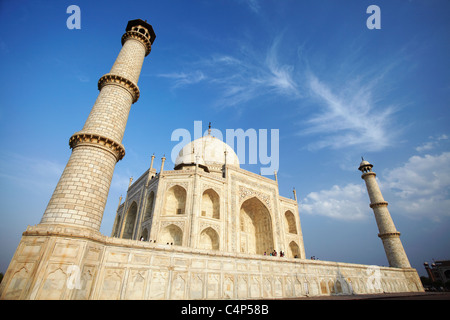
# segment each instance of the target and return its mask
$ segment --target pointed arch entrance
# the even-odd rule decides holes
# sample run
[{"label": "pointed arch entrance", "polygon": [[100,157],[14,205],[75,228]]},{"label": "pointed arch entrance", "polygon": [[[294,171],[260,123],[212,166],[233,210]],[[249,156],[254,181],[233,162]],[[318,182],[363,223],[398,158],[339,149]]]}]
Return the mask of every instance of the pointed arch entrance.
[{"label": "pointed arch entrance", "polygon": [[289,210],[285,212],[286,230],[286,232],[294,234],[297,234],[296,223],[294,215],[290,210]]},{"label": "pointed arch entrance", "polygon": [[185,214],[186,198],[187,193],[185,189],[179,185],[175,185],[170,188],[166,193],[164,209],[164,215],[174,215]]},{"label": "pointed arch entrance", "polygon": [[204,191],[202,198],[201,213],[202,217],[207,217],[211,218],[220,219],[220,199],[218,194],[212,189],[209,189]]},{"label": "pointed arch entrance", "polygon": [[258,198],[254,197],[243,202],[240,209],[240,252],[252,254],[262,254],[272,252],[274,249],[272,221],[269,210],[267,208]]}]

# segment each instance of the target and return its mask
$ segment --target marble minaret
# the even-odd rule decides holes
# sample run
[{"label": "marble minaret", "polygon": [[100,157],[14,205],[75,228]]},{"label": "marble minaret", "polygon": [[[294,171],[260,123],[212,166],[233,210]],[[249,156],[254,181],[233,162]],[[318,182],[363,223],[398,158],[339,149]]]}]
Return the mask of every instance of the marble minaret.
[{"label": "marble minaret", "polygon": [[358,169],[363,173],[361,177],[365,182],[368,192],[370,200],[370,206],[373,210],[379,230],[378,236],[381,238],[390,267],[405,268],[411,268],[409,261],[402,244],[400,240],[400,232],[397,231],[387,207],[388,203],[384,199],[378,185],[376,178],[376,174],[372,170],[373,165],[363,159]]},{"label": "marble minaret", "polygon": [[139,19],[129,21],[125,33],[122,37],[122,48],[110,72],[101,77],[98,82],[99,95],[81,131],[75,133],[69,140],[69,144],[72,149],[72,153],[45,211],[40,223],[46,225],[67,225],[85,228],[95,231],[99,231],[114,169],[116,163],[124,157],[125,149],[121,144],[131,106],[138,100],[140,93],[137,85],[144,58],[150,53],[155,34],[151,25]]}]

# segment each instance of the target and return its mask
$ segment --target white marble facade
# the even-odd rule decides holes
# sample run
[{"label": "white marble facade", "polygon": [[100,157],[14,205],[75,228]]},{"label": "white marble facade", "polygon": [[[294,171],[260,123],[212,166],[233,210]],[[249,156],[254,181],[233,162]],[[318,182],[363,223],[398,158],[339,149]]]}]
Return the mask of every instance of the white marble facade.
[{"label": "white marble facade", "polygon": [[[175,170],[156,172],[151,168],[129,186],[125,200],[118,208],[112,233],[112,237],[148,241],[154,243],[225,252],[269,255],[275,250],[279,256],[282,251],[286,257],[304,259],[305,253],[297,201],[279,195],[277,181],[247,171],[239,168],[239,161],[233,150],[217,138],[207,135],[190,143],[181,150],[175,165]],[[205,151],[196,153],[195,158],[192,153],[195,149]],[[223,152],[227,150],[227,160]]]}]

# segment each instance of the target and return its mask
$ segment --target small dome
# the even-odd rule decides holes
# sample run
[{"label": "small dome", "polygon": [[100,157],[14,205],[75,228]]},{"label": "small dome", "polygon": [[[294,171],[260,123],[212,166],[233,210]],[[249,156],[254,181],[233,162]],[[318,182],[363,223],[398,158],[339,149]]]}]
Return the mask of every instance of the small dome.
[{"label": "small dome", "polygon": [[210,135],[206,135],[189,143],[182,148],[179,153],[175,162],[175,168],[181,164],[195,164],[196,162],[200,165],[221,165],[225,164],[225,151],[227,152],[226,157],[226,165],[234,165],[239,167],[239,160],[236,154],[232,148],[221,140]]},{"label": "small dome", "polygon": [[[367,170],[371,171],[371,168],[374,166],[367,161],[363,159],[362,160],[362,161],[359,166],[358,170],[364,171],[362,170]],[[370,169],[367,168],[369,167]]]}]

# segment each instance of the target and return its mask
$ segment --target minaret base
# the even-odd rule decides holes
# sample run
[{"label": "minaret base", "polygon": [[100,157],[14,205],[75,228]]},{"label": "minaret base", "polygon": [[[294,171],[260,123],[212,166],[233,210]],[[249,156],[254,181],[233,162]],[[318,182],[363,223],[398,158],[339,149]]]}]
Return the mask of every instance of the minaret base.
[{"label": "minaret base", "polygon": [[400,232],[395,232],[393,233],[387,233],[377,235],[381,238],[390,267],[401,268],[411,268],[409,261],[407,257],[400,239]]}]

